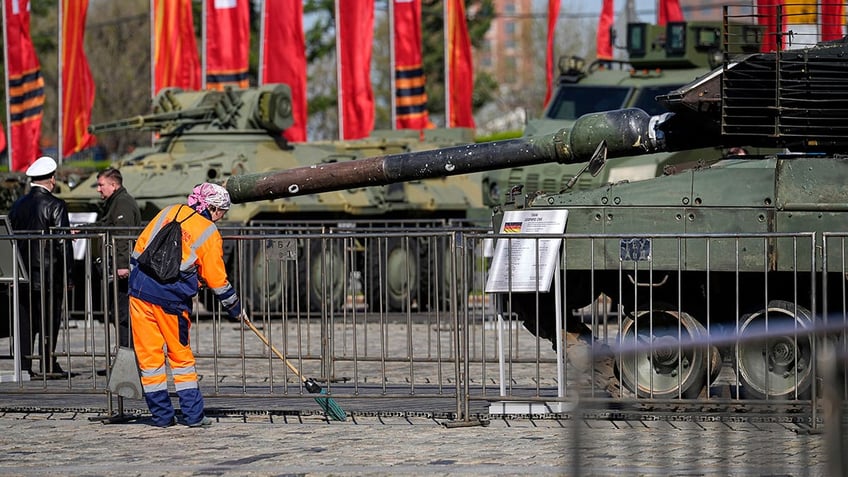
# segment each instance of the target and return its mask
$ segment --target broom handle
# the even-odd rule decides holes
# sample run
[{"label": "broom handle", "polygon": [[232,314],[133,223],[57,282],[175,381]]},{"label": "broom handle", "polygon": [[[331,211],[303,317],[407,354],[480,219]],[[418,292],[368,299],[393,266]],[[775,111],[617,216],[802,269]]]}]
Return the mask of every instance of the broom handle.
[{"label": "broom handle", "polygon": [[241,318],[244,323],[258,336],[261,341],[273,351],[276,356],[283,360],[289,369],[304,382],[308,381],[299,371],[274,345],[270,343],[267,337],[259,330],[255,326],[247,316],[244,313]]}]

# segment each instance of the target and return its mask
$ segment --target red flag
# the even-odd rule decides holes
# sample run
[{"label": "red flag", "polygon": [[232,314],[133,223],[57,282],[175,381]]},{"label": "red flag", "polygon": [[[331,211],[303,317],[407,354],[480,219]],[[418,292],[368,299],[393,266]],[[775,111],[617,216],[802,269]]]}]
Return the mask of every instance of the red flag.
[{"label": "red flag", "polygon": [[761,51],[766,52],[777,51],[779,42],[776,22],[777,12],[777,6],[783,4],[782,0],[757,0],[757,13],[758,23],[764,27],[763,42],[761,46]]},{"label": "red flag", "polygon": [[475,128],[472,110],[473,72],[470,37],[467,30],[465,4],[464,0],[447,0],[447,22],[449,70],[449,108],[450,114],[447,127],[462,127]]},{"label": "red flag", "polygon": [[305,39],[303,25],[303,0],[274,0],[265,2],[265,12],[264,23],[262,83],[283,83],[291,87],[294,125],[284,132],[284,137],[290,141],[306,141],[307,99],[306,95],[307,75],[307,67],[305,55]]},{"label": "red flag", "polygon": [[421,11],[421,0],[393,0],[394,4],[393,13],[394,37],[396,116],[396,128],[401,129],[426,129],[429,125],[429,116],[426,108],[427,98],[425,87],[426,82],[422,64]]},{"label": "red flag", "polygon": [[603,0],[603,3],[597,30],[596,49],[596,55],[598,60],[613,60],[613,49],[610,34],[610,29],[613,25],[614,21],[614,0]]},{"label": "red flag", "polygon": [[[552,93],[552,89],[555,63],[554,58],[554,40],[557,20],[559,15],[560,5],[560,0],[549,0],[548,11],[548,24],[547,39],[546,62],[546,93],[543,106],[547,105],[550,99]],[[612,2],[612,0],[605,0],[605,5],[607,1]],[[600,30],[598,36],[600,39]]]},{"label": "red flag", "polygon": [[659,0],[658,19],[657,21],[659,25],[664,25],[669,22],[680,22],[684,21],[684,16],[678,0]]},{"label": "red flag", "polygon": [[374,101],[370,75],[373,36],[374,0],[336,0],[337,19],[336,24],[338,30],[337,45],[339,67],[341,116],[340,121],[340,135],[342,139],[356,139],[368,136],[374,127]]},{"label": "red flag", "polygon": [[6,148],[7,144],[6,140],[5,127],[2,127],[2,123],[0,123],[0,152],[4,151]]},{"label": "red flag", "polygon": [[250,40],[249,17],[249,0],[207,0],[206,37],[206,89],[223,90],[226,85],[234,85],[244,89],[248,87],[248,75]]},{"label": "red flag", "polygon": [[39,147],[44,99],[44,82],[40,70],[40,65],[31,40],[29,0],[5,0],[4,10],[7,36],[4,42],[8,71],[7,98],[10,111],[10,137],[11,152],[10,169],[23,172],[39,155]]},{"label": "red flag", "polygon": [[163,87],[177,87],[187,90],[199,90],[201,86],[200,75],[200,63],[193,23],[192,0],[154,0],[154,92],[158,93]]},{"label": "red flag", "polygon": [[91,120],[91,113],[95,97],[95,87],[85,52],[83,47],[88,0],[62,0],[62,97],[62,156],[69,156],[95,144],[96,140],[87,130]]},{"label": "red flag", "polygon": [[821,33],[822,41],[827,41],[840,39],[844,36],[843,19],[843,4],[842,0],[823,0],[821,6],[821,14],[822,20]]}]

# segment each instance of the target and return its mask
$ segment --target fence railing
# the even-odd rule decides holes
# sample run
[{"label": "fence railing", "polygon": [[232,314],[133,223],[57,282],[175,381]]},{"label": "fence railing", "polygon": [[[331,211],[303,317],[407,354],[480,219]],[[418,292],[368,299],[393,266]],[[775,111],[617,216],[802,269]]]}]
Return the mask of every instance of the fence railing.
[{"label": "fence railing", "polygon": [[[832,385],[844,400],[847,317],[845,236],[833,234],[690,234],[653,236],[492,234],[483,229],[456,227],[315,226],[267,225],[223,230],[229,274],[252,318],[284,354],[307,375],[320,378],[335,397],[445,398],[455,404],[459,415],[466,414],[471,402],[485,402],[491,412],[557,412],[569,408],[577,396],[590,400],[653,403],[671,402],[802,405],[812,413],[825,385]],[[58,257],[73,270],[60,284],[58,295],[41,299],[62,301],[60,334],[56,347],[59,364],[79,374],[64,381],[66,391],[107,392],[105,377],[96,374],[109,366],[117,345],[113,297],[119,289],[109,270],[115,243],[134,240],[136,231],[86,229],[82,233],[21,238],[39,241],[47,251],[52,240],[75,240],[75,257]],[[303,396],[297,378],[245,328],[224,319],[212,294],[205,290],[196,300],[191,338],[209,394],[232,396]],[[0,306],[4,311],[0,373],[17,392],[54,384],[37,378],[25,385],[15,379],[13,339],[17,285],[13,280],[4,280]],[[493,242],[507,245],[507,257],[523,246],[539,260],[529,266],[501,268],[501,283],[524,284],[522,289],[490,292],[492,262],[498,259]],[[819,370],[819,349],[836,354],[839,365],[826,372],[840,382],[828,383]],[[31,320],[50,320],[48,308],[35,306]],[[549,287],[533,273],[555,267]],[[550,242],[559,246],[551,263],[542,263]],[[43,345],[33,347],[36,363],[46,350]],[[11,236],[0,236],[0,242],[12,244]]]}]

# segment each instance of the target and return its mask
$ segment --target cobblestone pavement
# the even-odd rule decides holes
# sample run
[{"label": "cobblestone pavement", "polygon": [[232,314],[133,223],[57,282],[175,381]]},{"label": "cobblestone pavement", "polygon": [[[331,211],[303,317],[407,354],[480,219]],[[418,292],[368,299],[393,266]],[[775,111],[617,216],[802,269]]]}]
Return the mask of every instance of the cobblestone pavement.
[{"label": "cobblestone pavement", "polygon": [[122,424],[106,424],[88,419],[96,414],[6,413],[0,416],[0,475],[219,475],[582,475],[691,475],[827,476],[823,435],[800,433],[795,425],[776,423],[587,420],[549,419],[496,419],[487,426],[448,428],[438,419],[416,418],[356,417],[345,422],[329,422],[320,417],[247,416],[218,417],[210,428],[197,429],[179,425],[163,429],[148,425],[143,419]]}]

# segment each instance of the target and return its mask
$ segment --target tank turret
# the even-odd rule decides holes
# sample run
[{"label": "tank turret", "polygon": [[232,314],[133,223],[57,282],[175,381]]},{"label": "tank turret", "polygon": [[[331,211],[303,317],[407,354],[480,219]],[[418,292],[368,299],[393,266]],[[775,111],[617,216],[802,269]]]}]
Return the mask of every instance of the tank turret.
[{"label": "tank turret", "polygon": [[211,91],[189,92],[176,88],[165,88],[153,99],[153,113],[110,122],[91,125],[88,129],[93,134],[133,129],[154,131],[164,136],[177,134],[188,129],[198,132],[204,132],[233,129],[240,130],[264,130],[270,133],[279,133],[293,125],[290,87],[284,84],[271,84],[249,90],[237,90],[229,87],[222,91]]},{"label": "tank turret", "polygon": [[[744,41],[728,44],[722,43],[722,23],[718,21],[690,21],[656,25],[644,23],[629,23],[623,32],[611,36],[612,47],[617,53],[621,52],[624,59],[598,59],[590,62],[578,56],[563,56],[558,63],[559,75],[550,99],[540,117],[528,119],[523,132],[524,137],[552,133],[564,128],[571,128],[578,118],[589,113],[629,108],[639,108],[654,116],[668,111],[654,98],[678,88],[707,73],[722,62],[724,53],[734,54],[758,52],[760,36],[755,29],[747,37],[741,34],[743,29],[759,28],[755,25],[736,23],[729,25],[730,33]],[[668,168],[700,162],[714,162],[726,156],[726,150],[717,146],[636,156],[611,164],[595,176],[579,175],[581,167],[551,164],[503,169],[482,174],[483,200],[490,206],[502,205],[508,192],[519,185],[528,193],[556,193],[561,191],[587,190],[610,182],[642,180],[662,175]]]}]

